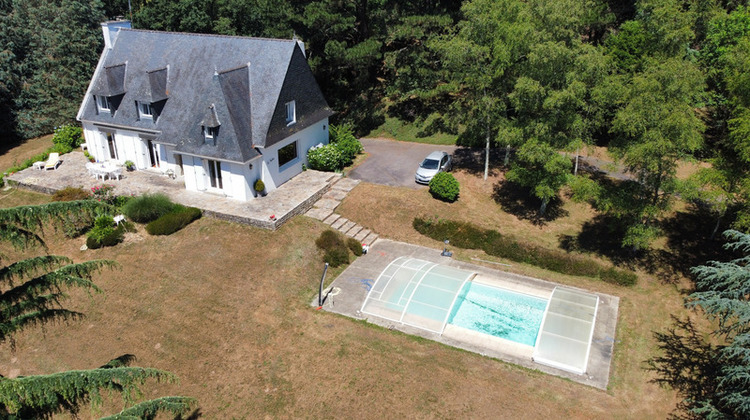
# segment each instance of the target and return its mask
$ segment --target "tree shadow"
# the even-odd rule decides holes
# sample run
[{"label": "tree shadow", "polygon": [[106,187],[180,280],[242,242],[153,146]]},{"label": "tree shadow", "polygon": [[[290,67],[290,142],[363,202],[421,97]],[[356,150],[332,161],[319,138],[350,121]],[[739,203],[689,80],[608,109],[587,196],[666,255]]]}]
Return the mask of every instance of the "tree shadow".
[{"label": "tree shadow", "polygon": [[606,257],[616,265],[635,270],[639,268],[656,277],[663,283],[676,283],[681,277],[692,277],[690,269],[711,260],[726,258],[727,250],[723,249],[723,241],[718,237],[714,239],[709,238],[715,221],[708,213],[696,207],[692,207],[687,211],[676,212],[673,217],[663,220],[660,226],[666,238],[666,249],[657,249],[635,252],[621,246],[627,226],[620,220],[611,215],[601,214],[584,223],[578,235],[562,235],[558,238],[560,248],[569,251],[590,252]]},{"label": "tree shadow", "polygon": [[[452,160],[454,168],[461,169],[473,175],[483,175],[485,162],[485,149],[481,148],[475,148],[464,146],[456,148],[452,155]],[[493,177],[498,175],[502,172],[504,168],[501,163],[504,159],[504,155],[505,151],[494,148],[490,150],[490,158],[488,175]]]},{"label": "tree shadow", "polygon": [[541,205],[541,201],[533,196],[530,189],[508,181],[501,181],[495,185],[493,195],[494,201],[498,203],[505,212],[512,214],[520,219],[530,221],[535,225],[542,225],[568,215],[568,211],[563,208],[562,201],[556,198],[551,200],[548,205],[544,215],[540,215],[539,210]]},{"label": "tree shadow", "polygon": [[719,233],[714,239],[710,237],[716,221],[715,217],[706,210],[692,204],[687,211],[676,212],[674,216],[663,221],[662,228],[667,238],[667,247],[673,256],[672,263],[682,274],[688,276],[692,267],[702,265],[711,260],[722,260],[728,258],[737,258],[741,256],[723,248],[725,242]]}]

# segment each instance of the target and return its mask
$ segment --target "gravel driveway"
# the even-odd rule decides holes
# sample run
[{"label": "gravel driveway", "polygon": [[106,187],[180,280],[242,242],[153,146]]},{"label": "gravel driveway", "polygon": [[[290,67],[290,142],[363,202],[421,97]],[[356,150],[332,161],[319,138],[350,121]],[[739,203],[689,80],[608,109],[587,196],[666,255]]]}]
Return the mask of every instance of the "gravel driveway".
[{"label": "gravel driveway", "polygon": [[400,186],[414,188],[425,188],[425,186],[416,183],[414,178],[416,170],[419,164],[431,151],[441,150],[453,154],[457,146],[452,146],[424,144],[398,141],[386,139],[361,138],[365,152],[370,155],[367,159],[349,173],[348,177],[372,183],[393,186]]}]

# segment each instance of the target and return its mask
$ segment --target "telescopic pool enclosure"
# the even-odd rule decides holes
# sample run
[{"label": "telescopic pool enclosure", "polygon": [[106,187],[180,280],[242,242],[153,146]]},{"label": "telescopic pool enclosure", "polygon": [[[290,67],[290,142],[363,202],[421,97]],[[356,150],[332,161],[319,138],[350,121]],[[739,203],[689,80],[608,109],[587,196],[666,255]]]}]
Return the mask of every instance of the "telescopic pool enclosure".
[{"label": "telescopic pool enclosure", "polygon": [[436,333],[442,334],[454,304],[464,284],[476,275],[472,272],[417,259],[405,257],[399,257],[389,264],[374,283],[363,304],[361,312],[408,325]]},{"label": "telescopic pool enclosure", "polygon": [[[476,277],[478,273],[409,257],[399,257],[391,262],[382,272],[370,289],[361,308],[360,312],[434,333],[443,334],[452,311],[464,286]],[[551,293],[534,348],[533,361],[578,374],[586,372],[598,304],[598,296],[573,289],[558,286]]]}]

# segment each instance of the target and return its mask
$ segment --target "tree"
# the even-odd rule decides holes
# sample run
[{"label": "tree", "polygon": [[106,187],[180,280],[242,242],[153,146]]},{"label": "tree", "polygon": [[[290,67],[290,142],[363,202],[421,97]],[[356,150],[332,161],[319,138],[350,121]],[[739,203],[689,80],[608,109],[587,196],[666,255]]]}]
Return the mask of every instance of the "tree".
[{"label": "tree", "polygon": [[531,188],[534,195],[542,201],[539,213],[544,216],[548,204],[558,193],[561,187],[567,183],[571,165],[570,159],[559,153],[549,145],[532,139],[524,143],[518,150],[517,159],[506,175],[507,179],[520,185]]},{"label": "tree", "polygon": [[686,61],[672,58],[661,62],[652,61],[643,73],[635,76],[629,87],[624,106],[617,111],[611,131],[616,137],[611,146],[611,150],[616,158],[621,159],[629,171],[644,189],[631,199],[641,203],[639,213],[632,216],[637,222],[628,228],[623,244],[640,250],[648,243],[646,239],[654,236],[655,221],[670,205],[670,200],[675,190],[675,175],[678,160],[687,158],[702,145],[703,124],[695,112],[694,105],[702,91],[703,83],[702,75],[695,66]]},{"label": "tree", "polygon": [[460,23],[455,36],[448,35],[433,41],[432,46],[441,55],[450,78],[445,84],[439,84],[436,89],[447,94],[455,100],[448,110],[448,119],[465,127],[458,143],[469,145],[483,144],[485,148],[485,162],[484,179],[488,176],[490,146],[501,128],[507,125],[508,113],[507,96],[513,87],[519,63],[525,58],[531,43],[536,36],[529,14],[528,6],[524,3],[508,0],[498,1],[474,0],[463,4],[462,9],[465,19]]},{"label": "tree", "polygon": [[[83,314],[64,308],[63,303],[68,297],[64,290],[74,287],[97,292],[101,291],[92,281],[92,275],[104,268],[115,267],[114,261],[102,260],[73,263],[68,257],[44,255],[25,259],[0,267],[0,341],[12,341],[15,334],[34,325],[41,325],[60,320],[66,321],[81,318]],[[95,405],[101,401],[100,389],[119,391],[128,404],[139,394],[139,386],[150,378],[160,381],[175,381],[176,377],[170,373],[154,369],[127,366],[136,358],[131,355],[123,355],[97,369],[62,372],[48,375],[37,375],[13,378],[0,377],[0,414],[5,418],[49,418],[54,414],[66,411],[75,415],[82,404],[90,402]],[[36,206],[24,206],[0,210],[0,238],[23,250],[34,244],[45,245],[39,234],[43,225],[65,226],[74,214],[77,219],[82,213],[91,216],[97,212],[106,210],[109,206],[96,200],[60,202]],[[186,413],[195,402],[192,398],[170,397],[144,402],[123,411],[118,416],[136,416],[142,418],[152,418],[157,412],[164,411],[180,414]]]},{"label": "tree", "polygon": [[723,419],[728,418],[750,418],[750,268],[750,235],[728,230],[724,235],[730,240],[724,247],[730,252],[739,252],[742,256],[728,262],[711,261],[702,266],[695,267],[691,270],[696,277],[696,291],[689,296],[686,307],[700,310],[705,317],[712,321],[712,334],[719,343],[715,345],[695,330],[691,321],[678,321],[668,333],[656,333],[663,355],[649,360],[650,368],[658,374],[656,382],[676,388],[684,400],[677,406],[689,418]]}]

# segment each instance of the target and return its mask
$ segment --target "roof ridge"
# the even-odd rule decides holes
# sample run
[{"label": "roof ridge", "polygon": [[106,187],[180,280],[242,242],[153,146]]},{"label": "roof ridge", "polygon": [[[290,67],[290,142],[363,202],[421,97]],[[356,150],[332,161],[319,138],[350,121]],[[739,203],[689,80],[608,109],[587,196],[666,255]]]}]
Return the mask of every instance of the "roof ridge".
[{"label": "roof ridge", "polygon": [[291,39],[274,38],[260,37],[256,37],[233,35],[214,34],[194,33],[188,32],[166,31],[151,30],[145,29],[122,28],[120,31],[138,32],[162,34],[170,34],[188,36],[210,37],[217,38],[242,39],[249,39],[265,41],[272,41],[292,43],[295,43],[299,40]]}]

